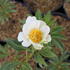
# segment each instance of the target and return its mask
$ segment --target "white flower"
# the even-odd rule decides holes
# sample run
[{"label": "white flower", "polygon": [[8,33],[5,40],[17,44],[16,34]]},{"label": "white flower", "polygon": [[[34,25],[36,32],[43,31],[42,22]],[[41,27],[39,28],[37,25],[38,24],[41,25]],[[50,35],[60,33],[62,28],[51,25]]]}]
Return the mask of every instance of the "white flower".
[{"label": "white flower", "polygon": [[51,36],[49,35],[50,29],[50,28],[45,22],[41,20],[37,20],[36,17],[32,16],[34,17],[30,16],[27,18],[27,19],[25,24],[23,25],[22,32],[21,31],[18,35],[18,41],[23,43],[21,44],[25,47],[30,47],[28,46],[33,45],[34,48],[38,50],[42,49],[43,45],[40,43],[44,42],[47,43],[51,41]]}]

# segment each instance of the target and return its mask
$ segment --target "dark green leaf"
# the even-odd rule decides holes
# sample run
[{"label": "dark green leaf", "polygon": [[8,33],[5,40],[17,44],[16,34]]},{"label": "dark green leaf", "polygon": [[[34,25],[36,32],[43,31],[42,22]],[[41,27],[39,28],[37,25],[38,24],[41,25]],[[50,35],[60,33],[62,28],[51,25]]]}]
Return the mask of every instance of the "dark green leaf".
[{"label": "dark green leaf", "polygon": [[63,52],[64,48],[64,45],[61,41],[57,39],[53,39],[52,42],[56,47],[61,49]]},{"label": "dark green leaf", "polygon": [[44,48],[44,49],[40,51],[40,54],[45,57],[50,57],[48,58],[56,57],[56,54],[53,53],[50,48],[46,46],[46,48]]},{"label": "dark green leaf", "polygon": [[10,0],[0,0],[0,23],[4,23],[4,21],[8,21],[8,20],[11,16],[10,17],[10,13],[17,12],[14,10],[15,6]]},{"label": "dark green leaf", "polygon": [[64,28],[61,26],[58,25],[56,26],[52,29],[53,34],[54,33],[56,33],[57,31],[57,33],[62,31]]},{"label": "dark green leaf", "polygon": [[7,53],[7,49],[4,47],[0,46],[0,53],[2,53],[6,54]]},{"label": "dark green leaf", "polygon": [[48,64],[48,70],[57,70],[57,67],[54,65],[50,64],[49,66]]},{"label": "dark green leaf", "polygon": [[8,54],[0,54],[0,58],[4,58],[8,56]]},{"label": "dark green leaf", "polygon": [[60,65],[64,66],[70,66],[70,63],[65,62]]},{"label": "dark green leaf", "polygon": [[9,39],[5,41],[12,47],[10,48],[12,48],[16,50],[17,51],[21,51],[26,49],[20,44],[22,43],[20,43],[16,40]]},{"label": "dark green leaf", "polygon": [[70,55],[66,53],[68,52],[66,51],[64,51],[61,56],[60,59],[62,61],[67,60],[67,59]]},{"label": "dark green leaf", "polygon": [[16,66],[20,63],[15,61],[13,62],[6,62],[1,66],[0,70],[11,70],[16,67]]},{"label": "dark green leaf", "polygon": [[35,52],[34,57],[35,61],[41,65],[47,66],[46,62],[44,60],[40,54],[36,53]]},{"label": "dark green leaf", "polygon": [[65,36],[59,33],[53,33],[51,34],[53,39],[56,38],[54,39],[59,39],[66,40]]},{"label": "dark green leaf", "polygon": [[24,63],[21,68],[20,70],[33,70],[29,63]]}]

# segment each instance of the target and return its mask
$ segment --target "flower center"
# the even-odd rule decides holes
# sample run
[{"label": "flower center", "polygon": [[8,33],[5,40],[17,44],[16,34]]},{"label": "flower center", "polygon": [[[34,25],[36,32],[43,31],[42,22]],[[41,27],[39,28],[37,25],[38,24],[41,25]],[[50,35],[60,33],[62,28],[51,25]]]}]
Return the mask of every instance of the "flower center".
[{"label": "flower center", "polygon": [[38,29],[34,29],[32,30],[31,30],[29,34],[29,38],[35,43],[39,43],[42,39],[42,32]]}]

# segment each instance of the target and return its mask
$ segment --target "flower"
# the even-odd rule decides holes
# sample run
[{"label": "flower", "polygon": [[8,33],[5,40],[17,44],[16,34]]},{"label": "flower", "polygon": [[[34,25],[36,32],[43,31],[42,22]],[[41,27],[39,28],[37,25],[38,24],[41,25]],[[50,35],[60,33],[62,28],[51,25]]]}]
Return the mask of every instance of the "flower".
[{"label": "flower", "polygon": [[47,43],[51,41],[51,37],[49,33],[50,32],[50,28],[45,22],[41,20],[37,20],[36,17],[32,16],[28,16],[30,17],[27,17],[27,19],[24,25],[23,24],[22,33],[21,31],[18,35],[18,41],[23,43],[21,44],[25,47],[30,47],[28,46],[33,45],[34,48],[38,50],[42,49],[42,47],[44,47],[42,43]]}]

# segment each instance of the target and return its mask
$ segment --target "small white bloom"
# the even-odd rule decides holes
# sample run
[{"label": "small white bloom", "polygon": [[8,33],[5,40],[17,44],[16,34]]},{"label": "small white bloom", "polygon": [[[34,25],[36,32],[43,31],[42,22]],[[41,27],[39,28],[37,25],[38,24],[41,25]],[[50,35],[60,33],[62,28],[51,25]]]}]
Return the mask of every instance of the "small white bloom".
[{"label": "small white bloom", "polygon": [[42,49],[43,45],[41,43],[42,41],[46,43],[50,42],[51,40],[51,36],[49,35],[50,29],[50,28],[45,22],[41,20],[37,20],[36,17],[32,16],[34,17],[30,16],[27,18],[27,19],[25,24],[23,25],[22,32],[21,31],[18,35],[18,41],[21,42],[23,43],[21,44],[25,47],[28,47],[32,44],[34,48],[38,50]]}]

